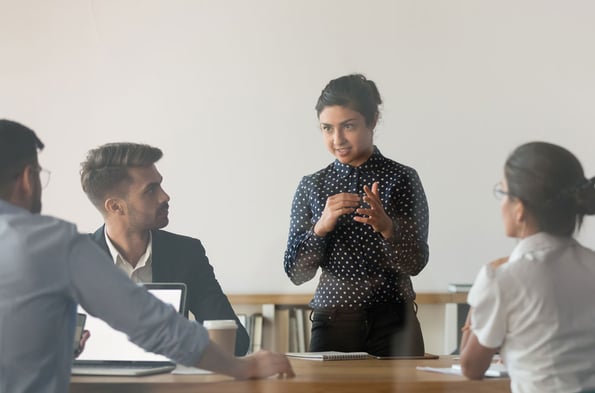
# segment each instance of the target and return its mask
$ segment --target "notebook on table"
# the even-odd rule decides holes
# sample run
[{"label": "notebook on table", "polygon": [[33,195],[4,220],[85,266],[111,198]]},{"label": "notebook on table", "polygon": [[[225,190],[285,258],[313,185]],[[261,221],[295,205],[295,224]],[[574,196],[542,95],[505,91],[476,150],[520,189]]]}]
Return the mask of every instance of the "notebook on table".
[{"label": "notebook on table", "polygon": [[372,355],[366,352],[350,352],[328,351],[324,351],[320,352],[289,352],[285,355],[291,358],[302,359],[326,361],[339,360],[352,360],[375,359],[382,359],[380,360],[388,359],[396,360],[403,359],[401,360],[414,359],[438,359],[439,356],[427,353],[423,355],[413,355],[379,356]]},{"label": "notebook on table", "polygon": [[[114,329],[101,320],[86,313],[83,308],[79,306],[78,312],[87,314],[85,329],[90,331],[91,336],[85,345],[84,350],[78,358],[74,360],[71,373],[75,375],[135,376],[146,375],[169,372],[175,368],[175,364],[171,360],[164,356],[148,352],[129,341],[125,334]],[[183,313],[186,297],[186,286],[182,283],[148,283],[144,284],[148,291],[165,303],[170,304],[179,312]]]},{"label": "notebook on table", "polygon": [[359,360],[372,358],[372,356],[366,352],[350,352],[328,351],[323,351],[319,352],[289,352],[285,355],[291,358],[314,360],[324,361],[343,360]]}]

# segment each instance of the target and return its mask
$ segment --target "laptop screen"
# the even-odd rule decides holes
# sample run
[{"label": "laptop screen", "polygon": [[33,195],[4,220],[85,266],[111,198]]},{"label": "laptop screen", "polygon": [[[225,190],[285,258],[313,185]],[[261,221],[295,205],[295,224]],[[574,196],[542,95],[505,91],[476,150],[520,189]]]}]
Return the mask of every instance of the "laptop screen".
[{"label": "laptop screen", "polygon": [[[85,345],[84,350],[76,360],[93,361],[132,361],[136,362],[153,361],[169,361],[169,359],[161,355],[148,352],[129,341],[126,335],[112,328],[100,319],[90,315],[79,305],[77,312],[87,314],[85,329],[90,331],[91,335]],[[152,284],[144,284],[148,291],[165,303],[170,304],[179,312],[183,312],[184,308],[186,289],[185,284],[181,283],[150,283]]]}]

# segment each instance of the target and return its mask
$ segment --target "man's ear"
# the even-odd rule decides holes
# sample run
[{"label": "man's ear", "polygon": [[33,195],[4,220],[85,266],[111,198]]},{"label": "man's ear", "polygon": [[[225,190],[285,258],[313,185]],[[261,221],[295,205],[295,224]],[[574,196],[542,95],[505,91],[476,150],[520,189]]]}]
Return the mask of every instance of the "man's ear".
[{"label": "man's ear", "polygon": [[17,179],[16,186],[19,188],[23,195],[30,197],[32,196],[34,192],[37,173],[37,170],[31,165],[26,165],[21,173]]},{"label": "man's ear", "polygon": [[125,211],[124,202],[124,201],[118,198],[109,198],[105,200],[104,204],[104,208],[108,216],[109,215],[123,215]]}]

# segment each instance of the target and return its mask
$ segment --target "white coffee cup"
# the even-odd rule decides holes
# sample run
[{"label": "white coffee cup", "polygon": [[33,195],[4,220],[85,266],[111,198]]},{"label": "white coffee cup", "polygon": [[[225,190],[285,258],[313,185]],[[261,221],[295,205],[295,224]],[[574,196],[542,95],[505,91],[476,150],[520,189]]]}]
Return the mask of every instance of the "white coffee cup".
[{"label": "white coffee cup", "polygon": [[235,345],[237,329],[237,325],[235,320],[205,320],[202,325],[207,329],[210,339],[214,342],[230,355],[234,355],[235,351]]}]

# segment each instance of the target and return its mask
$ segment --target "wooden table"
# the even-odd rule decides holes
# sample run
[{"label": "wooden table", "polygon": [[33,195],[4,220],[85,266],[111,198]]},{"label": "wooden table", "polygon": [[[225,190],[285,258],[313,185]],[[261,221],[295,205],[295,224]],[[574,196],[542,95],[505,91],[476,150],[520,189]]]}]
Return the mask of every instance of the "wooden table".
[{"label": "wooden table", "polygon": [[435,360],[382,360],[334,361],[291,360],[297,377],[289,379],[270,378],[263,380],[237,381],[221,375],[178,375],[166,374],[142,377],[72,377],[70,393],[94,393],[98,392],[123,393],[186,393],[195,392],[218,393],[250,393],[254,392],[277,393],[355,393],[380,392],[384,393],[411,392],[439,393],[448,392],[456,393],[473,392],[491,393],[500,392],[510,392],[510,381],[506,379],[489,379],[481,381],[469,381],[462,377],[415,370],[416,366],[449,367],[453,361],[450,356]]}]

